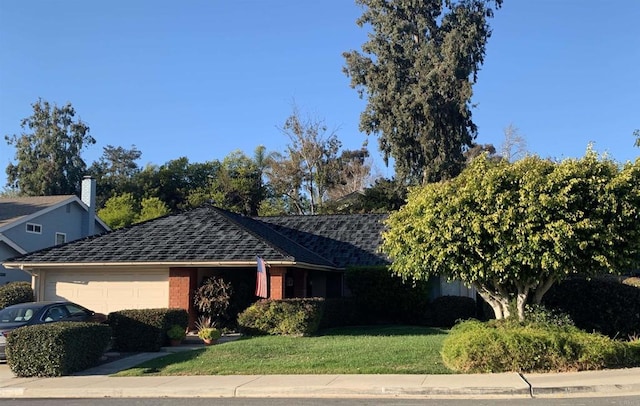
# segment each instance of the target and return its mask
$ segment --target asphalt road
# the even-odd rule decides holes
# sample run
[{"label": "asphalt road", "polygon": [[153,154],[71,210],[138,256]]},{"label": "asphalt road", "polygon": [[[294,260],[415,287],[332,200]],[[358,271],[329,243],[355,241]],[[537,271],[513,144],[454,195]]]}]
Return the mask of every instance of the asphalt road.
[{"label": "asphalt road", "polygon": [[557,406],[631,406],[640,405],[640,396],[627,397],[569,398],[557,399],[431,399],[417,399],[413,400],[401,399],[377,399],[373,398],[359,399],[311,399],[289,398],[178,398],[147,398],[139,399],[133,398],[105,399],[2,399],[3,406],[118,406],[209,406],[213,404],[217,406],[271,406],[290,405],[313,406],[358,406],[371,405],[394,406],[434,405],[455,406],[505,406],[509,405],[540,406],[544,405]]}]

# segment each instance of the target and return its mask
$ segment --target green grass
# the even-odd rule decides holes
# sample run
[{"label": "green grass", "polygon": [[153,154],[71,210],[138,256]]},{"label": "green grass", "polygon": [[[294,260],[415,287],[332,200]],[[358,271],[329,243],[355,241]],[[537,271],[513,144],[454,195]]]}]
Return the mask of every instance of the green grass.
[{"label": "green grass", "polygon": [[116,376],[183,375],[325,374],[447,374],[453,372],[443,365],[440,352],[448,331],[431,328],[406,326],[375,326],[324,330],[316,337],[294,337],[270,336],[243,338],[238,340],[197,350],[176,353],[150,361],[121,372]]}]

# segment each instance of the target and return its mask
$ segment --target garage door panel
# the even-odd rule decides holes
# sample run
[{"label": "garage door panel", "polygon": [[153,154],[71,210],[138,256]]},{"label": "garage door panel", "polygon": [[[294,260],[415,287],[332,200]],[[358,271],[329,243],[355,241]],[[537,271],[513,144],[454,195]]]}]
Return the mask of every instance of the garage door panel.
[{"label": "garage door panel", "polygon": [[142,273],[140,272],[135,275],[125,272],[105,272],[97,273],[70,271],[47,271],[44,289],[44,300],[70,300],[98,312],[107,314],[114,311],[126,309],[161,308],[168,306],[168,271],[154,271]]}]

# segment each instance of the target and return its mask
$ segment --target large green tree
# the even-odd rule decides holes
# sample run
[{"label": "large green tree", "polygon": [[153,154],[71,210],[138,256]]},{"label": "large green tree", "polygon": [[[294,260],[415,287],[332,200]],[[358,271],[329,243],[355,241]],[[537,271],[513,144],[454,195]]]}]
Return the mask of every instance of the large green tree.
[{"label": "large green tree", "polygon": [[[260,204],[266,195],[266,190],[263,184],[261,171],[256,160],[250,158],[240,151],[235,151],[224,157],[217,175],[211,179],[212,197],[213,202],[218,206],[235,212],[247,215],[257,215]],[[258,147],[256,154],[256,158],[262,156],[260,147]]]},{"label": "large green tree", "polygon": [[389,217],[382,247],[393,261],[391,270],[408,279],[426,279],[435,275],[458,280],[475,287],[480,295],[491,305],[497,318],[509,317],[509,302],[516,300],[519,319],[524,318],[524,306],[529,299],[537,304],[553,284],[571,275],[591,275],[637,269],[640,253],[640,159],[622,166],[589,150],[582,159],[568,159],[559,163],[533,156],[511,163],[505,160],[491,160],[483,156],[474,159],[459,176],[451,180],[411,189],[406,205]]},{"label": "large green tree", "polygon": [[387,163],[390,157],[394,159],[397,179],[406,183],[423,184],[453,177],[458,174],[465,164],[464,149],[471,147],[478,129],[472,120],[471,107],[472,88],[485,55],[485,47],[491,32],[487,20],[494,15],[492,5],[499,8],[503,0],[355,0],[365,9],[356,24],[370,28],[369,40],[362,46],[362,53],[355,51],[344,53],[346,64],[344,71],[351,79],[351,86],[357,89],[361,97],[366,97],[367,105],[360,118],[360,129],[368,134],[378,134],[380,148]]},{"label": "large green tree", "polygon": [[96,142],[90,134],[88,125],[75,117],[76,113],[70,102],[61,107],[40,99],[32,104],[33,114],[22,120],[21,125],[23,131],[21,135],[4,136],[7,143],[15,147],[15,163],[10,163],[6,169],[8,186],[18,190],[21,194],[33,196],[46,195],[77,194],[86,171],[86,164],[80,155],[84,148]]},{"label": "large green tree", "polygon": [[89,167],[89,172],[97,181],[97,203],[99,207],[103,206],[107,199],[113,196],[135,191],[136,187],[133,183],[134,178],[141,170],[136,161],[141,158],[142,152],[132,145],[131,149],[126,149],[120,146],[116,147],[108,144],[103,150],[103,155]]}]

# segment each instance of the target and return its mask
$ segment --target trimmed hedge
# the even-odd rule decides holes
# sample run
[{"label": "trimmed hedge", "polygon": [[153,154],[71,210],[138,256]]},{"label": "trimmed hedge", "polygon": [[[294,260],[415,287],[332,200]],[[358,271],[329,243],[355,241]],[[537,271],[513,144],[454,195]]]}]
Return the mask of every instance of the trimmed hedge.
[{"label": "trimmed hedge", "polygon": [[473,318],[476,318],[477,310],[477,306],[475,300],[469,297],[455,296],[442,296],[433,300],[430,307],[431,317],[431,322],[433,326],[447,328],[453,327],[459,320],[465,320]]},{"label": "trimmed hedge", "polygon": [[115,350],[126,352],[136,352],[140,351],[149,352],[157,352],[164,346],[169,345],[169,339],[166,333],[173,325],[178,325],[182,327],[186,330],[188,323],[188,314],[186,310],[182,309],[171,309],[161,308],[159,309],[139,309],[123,310],[110,313],[107,318],[107,322],[113,330],[113,345]]},{"label": "trimmed hedge", "polygon": [[570,326],[560,327],[539,324],[495,323],[484,323],[477,321],[465,321],[453,327],[443,344],[442,353],[444,364],[454,371],[467,373],[510,372],[556,372],[590,370],[609,368],[631,367],[640,365],[640,346],[636,343],[627,343],[613,340],[600,334],[591,334]]},{"label": "trimmed hedge", "polygon": [[612,338],[625,339],[640,335],[640,289],[620,282],[612,278],[587,280],[582,278],[572,278],[552,287],[543,299],[543,303],[547,308],[559,310],[569,315],[577,327],[586,331],[596,331]]},{"label": "trimmed hedge", "polygon": [[324,303],[324,298],[311,298],[307,299],[261,300],[253,304],[238,316],[238,322],[241,332],[250,335],[282,335],[305,336],[311,335],[317,332],[323,315]]},{"label": "trimmed hedge", "polygon": [[424,325],[428,324],[428,311],[431,289],[430,283],[425,281],[403,282],[402,278],[392,274],[388,267],[353,267],[347,269],[345,274],[346,282],[356,303],[359,324],[394,323]]},{"label": "trimmed hedge", "polygon": [[12,371],[19,377],[52,377],[66,375],[95,366],[109,345],[111,337],[111,328],[104,324],[77,322],[59,322],[22,327],[15,330],[8,336],[6,350],[7,362]]},{"label": "trimmed hedge", "polygon": [[29,302],[33,302],[35,299],[33,290],[29,282],[20,281],[18,282],[11,282],[0,287],[0,309],[16,304]]},{"label": "trimmed hedge", "polygon": [[324,309],[322,318],[320,324],[320,329],[348,326],[358,325],[360,321],[357,304],[354,298],[326,298],[324,304]]}]

